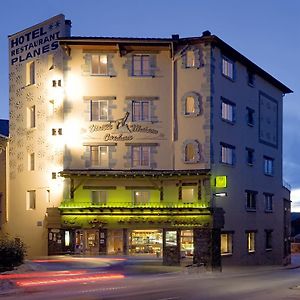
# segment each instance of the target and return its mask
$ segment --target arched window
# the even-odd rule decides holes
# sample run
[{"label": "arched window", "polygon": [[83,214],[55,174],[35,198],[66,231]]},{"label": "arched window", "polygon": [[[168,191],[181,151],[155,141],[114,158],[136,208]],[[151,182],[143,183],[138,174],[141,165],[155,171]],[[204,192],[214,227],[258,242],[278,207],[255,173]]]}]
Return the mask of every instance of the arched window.
[{"label": "arched window", "polygon": [[194,140],[186,140],[183,145],[183,159],[185,163],[198,163],[200,160],[200,145],[198,141]]},{"label": "arched window", "polygon": [[187,92],[182,98],[182,111],[185,117],[194,117],[200,115],[201,111],[201,96],[198,94],[194,92]]},{"label": "arched window", "polygon": [[185,161],[191,162],[189,161],[194,161],[196,156],[196,152],[195,145],[192,143],[188,143],[187,145],[186,143],[185,150]]},{"label": "arched window", "polygon": [[185,113],[189,115],[190,114],[194,114],[195,112],[195,100],[193,96],[188,96],[186,97],[185,106]]}]

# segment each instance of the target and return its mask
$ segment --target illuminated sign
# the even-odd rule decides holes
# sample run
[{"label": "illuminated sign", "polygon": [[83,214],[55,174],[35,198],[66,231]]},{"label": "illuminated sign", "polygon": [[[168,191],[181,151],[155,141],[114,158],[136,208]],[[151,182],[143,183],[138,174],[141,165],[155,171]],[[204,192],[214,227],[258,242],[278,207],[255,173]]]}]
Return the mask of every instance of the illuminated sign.
[{"label": "illuminated sign", "polygon": [[216,187],[219,188],[226,188],[227,186],[227,176],[216,176]]},{"label": "illuminated sign", "polygon": [[13,65],[17,63],[21,63],[52,51],[56,50],[59,46],[57,39],[60,35],[61,31],[64,30],[64,15],[59,15],[37,26],[21,32],[10,37],[9,41],[10,51],[10,64]]}]

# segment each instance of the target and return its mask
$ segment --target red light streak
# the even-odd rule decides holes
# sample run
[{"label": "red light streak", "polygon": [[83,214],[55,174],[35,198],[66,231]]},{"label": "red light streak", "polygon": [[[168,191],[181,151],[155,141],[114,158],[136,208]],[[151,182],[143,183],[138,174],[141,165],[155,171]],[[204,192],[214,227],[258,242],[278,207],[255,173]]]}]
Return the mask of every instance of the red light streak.
[{"label": "red light streak", "polygon": [[41,277],[60,276],[71,275],[69,276],[76,275],[80,275],[85,274],[88,272],[85,270],[75,270],[71,271],[62,271],[42,272],[36,272],[26,273],[12,274],[8,274],[0,275],[0,279],[9,279],[26,278]]},{"label": "red light streak", "polygon": [[74,257],[72,258],[66,259],[64,258],[60,260],[61,259],[39,259],[31,260],[31,262],[38,263],[56,263],[73,262],[77,260],[80,261],[84,260],[89,261],[101,261],[105,262],[118,261],[124,261],[127,259],[123,258],[97,258],[79,257]]},{"label": "red light streak", "polygon": [[51,279],[37,280],[39,279],[28,280],[16,281],[16,284],[21,287],[49,285],[61,284],[78,282],[87,281],[106,280],[119,279],[123,279],[125,276],[121,274],[93,274],[89,275],[83,276],[70,277],[55,279]]}]

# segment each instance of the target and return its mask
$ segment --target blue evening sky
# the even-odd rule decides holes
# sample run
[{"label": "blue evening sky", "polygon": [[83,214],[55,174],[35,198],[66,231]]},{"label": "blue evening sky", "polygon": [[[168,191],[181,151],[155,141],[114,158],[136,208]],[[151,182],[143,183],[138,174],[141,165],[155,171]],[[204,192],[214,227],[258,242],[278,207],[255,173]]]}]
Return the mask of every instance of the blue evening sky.
[{"label": "blue evening sky", "polygon": [[249,1],[237,0],[116,0],[25,0],[1,0],[0,26],[0,118],[8,118],[8,45],[7,36],[40,22],[55,15],[62,13],[72,21],[72,35],[93,36],[152,37],[169,37],[173,34],[178,34],[182,37],[187,36],[200,36],[204,30],[209,30],[289,87],[294,90],[294,94],[286,95],[284,99],[284,179],[291,184],[293,189],[292,198],[299,201],[294,201],[293,211],[300,210],[300,156],[296,155],[300,148],[300,113],[299,85],[300,55],[300,0],[253,0]]}]

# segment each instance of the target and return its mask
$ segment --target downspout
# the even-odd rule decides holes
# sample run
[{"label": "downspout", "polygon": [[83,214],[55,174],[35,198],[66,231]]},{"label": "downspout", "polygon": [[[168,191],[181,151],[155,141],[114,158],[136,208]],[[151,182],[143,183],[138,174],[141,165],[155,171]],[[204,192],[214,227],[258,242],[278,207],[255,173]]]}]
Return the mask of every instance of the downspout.
[{"label": "downspout", "polygon": [[8,208],[9,203],[8,198],[9,200],[9,138],[7,141],[6,150],[6,154],[5,152],[6,158],[6,168],[5,172],[6,184],[5,202],[5,221],[7,224],[8,220],[9,216],[8,217],[8,212],[9,206]]},{"label": "downspout", "polygon": [[171,70],[171,95],[172,101],[171,105],[172,113],[171,119],[172,133],[172,169],[175,170],[175,114],[176,116],[175,109],[175,81],[175,63],[174,48],[174,44],[172,40],[171,45],[171,57],[172,61]]}]

